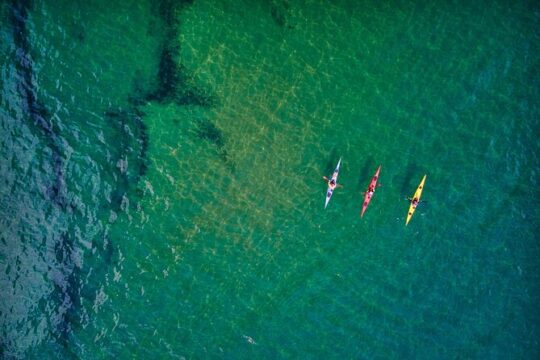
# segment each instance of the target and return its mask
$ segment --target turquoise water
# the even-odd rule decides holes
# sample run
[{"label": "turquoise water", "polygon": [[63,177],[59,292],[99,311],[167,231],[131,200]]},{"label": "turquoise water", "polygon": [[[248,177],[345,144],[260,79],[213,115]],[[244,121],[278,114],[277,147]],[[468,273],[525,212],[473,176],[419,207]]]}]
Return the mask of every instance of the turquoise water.
[{"label": "turquoise water", "polygon": [[[0,352],[2,358],[179,358],[464,359],[532,359],[540,357],[540,261],[538,196],[540,112],[540,6],[533,2],[494,1],[488,4],[462,2],[186,1],[10,1],[0,2],[1,133]],[[338,187],[327,209],[323,211],[326,186],[320,177],[330,175],[340,156],[342,163]],[[363,192],[380,163],[380,185],[363,219],[359,219]],[[406,228],[407,201],[425,173],[427,178],[421,204]]]}]

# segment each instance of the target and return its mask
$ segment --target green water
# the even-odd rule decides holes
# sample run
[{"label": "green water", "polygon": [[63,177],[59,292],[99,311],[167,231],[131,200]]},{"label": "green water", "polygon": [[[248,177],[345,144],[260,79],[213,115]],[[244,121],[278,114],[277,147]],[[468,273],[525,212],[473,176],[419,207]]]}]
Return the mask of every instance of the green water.
[{"label": "green water", "polygon": [[[291,359],[532,359],[540,357],[540,261],[538,196],[540,113],[540,6],[533,2],[471,2],[243,1],[22,1],[0,2],[1,131],[0,358],[162,359]],[[327,209],[323,210],[326,186],[320,177],[330,175],[341,156],[340,188],[336,190]],[[380,163],[380,184],[363,219],[359,219],[363,192]],[[422,203],[406,228],[407,201],[427,173]]]}]

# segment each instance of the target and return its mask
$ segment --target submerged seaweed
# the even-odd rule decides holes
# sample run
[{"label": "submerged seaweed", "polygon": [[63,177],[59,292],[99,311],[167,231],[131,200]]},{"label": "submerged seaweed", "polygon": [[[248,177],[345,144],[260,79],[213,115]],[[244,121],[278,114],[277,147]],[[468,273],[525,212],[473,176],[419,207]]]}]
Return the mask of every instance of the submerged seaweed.
[{"label": "submerged seaweed", "polygon": [[[181,106],[192,106],[211,107],[214,103],[214,99],[204,91],[194,86],[193,81],[189,75],[187,69],[183,66],[179,60],[180,49],[178,44],[179,18],[178,14],[187,6],[192,4],[194,1],[181,1],[163,0],[158,3],[158,13],[166,27],[165,33],[165,37],[160,56],[159,66],[157,74],[157,85],[155,89],[146,96],[146,100],[155,101],[161,103],[167,103],[171,102]],[[196,133],[199,138],[209,141],[217,146],[220,157],[228,164],[228,154],[224,147],[225,143],[224,138],[222,133],[214,124],[207,120],[201,120],[197,123]],[[138,102],[134,99],[134,103]]]},{"label": "submerged seaweed", "polygon": [[207,119],[200,119],[196,122],[196,126],[195,133],[199,139],[205,140],[215,145],[222,160],[231,167],[231,170],[234,170],[234,165],[229,161],[229,157],[226,149],[225,148],[225,141],[223,133],[219,128]]},{"label": "submerged seaweed", "polygon": [[211,121],[204,119],[197,121],[197,126],[196,133],[198,137],[202,139],[207,140],[215,144],[217,147],[222,148],[224,145],[223,135],[222,131],[217,128]]},{"label": "submerged seaweed", "polygon": [[273,20],[278,26],[283,28],[294,29],[294,27],[288,23],[287,14],[289,10],[289,4],[287,0],[278,1],[280,0],[275,0],[270,3],[270,13]]},{"label": "submerged seaweed", "polygon": [[157,77],[157,85],[155,89],[146,96],[147,100],[161,102],[159,103],[173,102],[179,105],[211,106],[213,102],[210,96],[200,89],[192,85],[186,70],[178,61],[180,49],[178,45],[178,34],[179,22],[178,13],[185,7],[192,4],[194,1],[179,1],[163,0],[158,3],[158,10],[159,15],[166,26],[164,42],[162,46]]},{"label": "submerged seaweed", "polygon": [[159,63],[158,76],[158,83],[156,89],[147,95],[147,100],[161,102],[159,103],[173,102],[179,105],[187,105],[208,106],[212,106],[212,99],[201,90],[189,85],[189,81],[186,72],[185,68],[177,64],[177,58],[178,50],[168,42],[162,49]]},{"label": "submerged seaweed", "polygon": [[52,151],[51,161],[54,177],[50,186],[46,189],[45,194],[51,201],[63,210],[69,209],[70,205],[67,199],[63,169],[64,162],[61,150],[61,141],[58,135],[54,130],[50,115],[46,108],[39,100],[37,96],[37,91],[35,87],[35,79],[33,67],[33,62],[30,55],[30,45],[28,41],[28,34],[26,23],[31,2],[26,0],[21,1],[13,0],[11,6],[11,14],[10,18],[13,31],[13,37],[14,43],[17,48],[15,66],[20,80],[17,84],[17,90],[19,95],[23,100],[22,104],[24,105],[23,111],[29,121],[27,123],[29,127],[34,129],[42,135],[47,145]]}]

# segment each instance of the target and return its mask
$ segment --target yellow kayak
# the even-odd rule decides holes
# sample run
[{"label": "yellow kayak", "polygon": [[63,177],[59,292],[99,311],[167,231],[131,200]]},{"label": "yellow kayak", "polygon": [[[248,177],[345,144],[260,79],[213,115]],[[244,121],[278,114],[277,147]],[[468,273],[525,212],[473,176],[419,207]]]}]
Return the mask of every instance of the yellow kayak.
[{"label": "yellow kayak", "polygon": [[407,225],[411,218],[420,200],[426,178],[427,175],[424,175],[424,176],[418,187],[415,192],[411,202],[406,220],[406,225]]}]

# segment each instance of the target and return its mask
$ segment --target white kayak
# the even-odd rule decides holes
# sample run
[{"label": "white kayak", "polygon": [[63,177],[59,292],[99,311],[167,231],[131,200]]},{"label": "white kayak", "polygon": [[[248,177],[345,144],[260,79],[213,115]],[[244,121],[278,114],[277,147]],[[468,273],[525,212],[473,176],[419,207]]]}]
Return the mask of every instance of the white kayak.
[{"label": "white kayak", "polygon": [[[340,158],[336,167],[334,171],[330,180],[334,182],[337,187],[337,180],[340,166],[341,160],[341,158]],[[332,195],[335,188],[336,187],[332,188],[329,183],[326,195],[325,206],[325,210],[327,206],[332,196]]]}]

